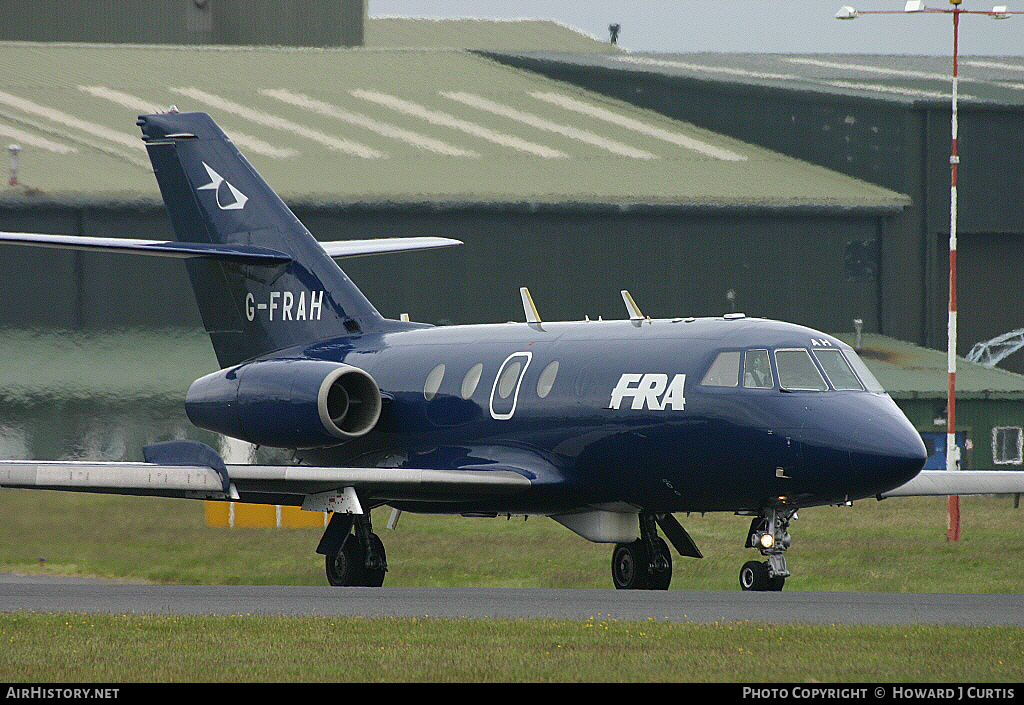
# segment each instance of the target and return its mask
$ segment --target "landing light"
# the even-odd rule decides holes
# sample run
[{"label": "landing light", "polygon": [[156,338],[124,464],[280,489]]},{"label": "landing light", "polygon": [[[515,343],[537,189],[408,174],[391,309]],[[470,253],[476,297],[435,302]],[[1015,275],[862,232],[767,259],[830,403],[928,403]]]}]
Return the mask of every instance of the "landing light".
[{"label": "landing light", "polygon": [[770,534],[763,534],[760,539],[760,543],[763,548],[767,549],[771,548],[774,544],[774,537]]}]

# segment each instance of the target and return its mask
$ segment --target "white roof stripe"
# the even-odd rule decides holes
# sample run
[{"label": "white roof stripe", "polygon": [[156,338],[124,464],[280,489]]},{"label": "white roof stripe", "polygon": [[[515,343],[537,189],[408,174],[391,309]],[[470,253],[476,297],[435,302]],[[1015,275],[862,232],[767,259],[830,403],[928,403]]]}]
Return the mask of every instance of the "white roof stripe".
[{"label": "white roof stripe", "polygon": [[143,144],[140,137],[135,136],[80,119],[56,109],[38,104],[30,100],[13,95],[4,91],[0,91],[0,102],[21,111],[38,117],[42,117],[59,124],[132,149],[143,149]]},{"label": "white roof stripe", "polygon": [[362,114],[345,110],[339,107],[313,98],[307,95],[290,91],[286,89],[260,89],[259,93],[286,103],[352,124],[375,132],[384,136],[407,143],[415,147],[438,153],[447,156],[480,158],[479,153],[457,147],[440,140],[376,120]]},{"label": "white roof stripe", "polygon": [[746,161],[747,157],[726,149],[715,147],[692,137],[662,129],[610,110],[566,96],[548,92],[533,91],[529,94],[535,98],[546,101],[564,108],[606,121],[615,125],[666,141],[707,156],[728,161]]},{"label": "white roof stripe", "polygon": [[1010,64],[1002,62],[979,60],[962,60],[961,64],[982,68],[989,68],[1001,70],[1024,71],[1024,65],[1016,64]]},{"label": "white roof stripe", "polygon": [[355,97],[382,105],[398,112],[425,120],[432,124],[458,130],[509,148],[515,149],[546,158],[568,158],[565,153],[546,146],[530,142],[511,135],[507,135],[475,123],[458,118],[445,112],[428,109],[423,105],[387,94],[371,90],[357,89],[349,92]]},{"label": "white roof stripe", "polygon": [[32,134],[23,130],[0,123],[0,136],[16,140],[23,144],[60,154],[76,153],[78,150],[74,147],[58,143]]},{"label": "white roof stripe", "polygon": [[161,108],[139,97],[118,90],[100,86],[89,86],[79,85],[78,90],[89,94],[95,97],[102,98],[127,108],[141,113],[150,114],[160,112]]},{"label": "white roof stripe", "polygon": [[745,78],[755,78],[771,80],[794,80],[800,78],[792,74],[784,74],[760,72],[721,66],[699,64],[675,60],[659,59],[644,57],[622,56],[614,56],[609,58],[617,62],[675,68],[737,76]]},{"label": "white roof stripe", "polygon": [[465,92],[446,92],[441,92],[442,96],[469,106],[518,121],[538,129],[556,133],[626,157],[642,159],[658,159],[657,155],[600,136],[571,126],[558,124],[535,115],[518,110],[509,106],[500,104],[477,95]]},{"label": "white roof stripe", "polygon": [[[138,111],[142,114],[151,114],[161,112],[161,108],[150,102],[131,94],[101,86],[78,86],[79,90],[99,98],[105,99],[130,109]],[[233,142],[245,149],[262,155],[277,158],[288,158],[298,156],[297,150],[276,147],[249,135],[232,130],[230,136]]]},{"label": "white roof stripe", "polygon": [[292,133],[319,143],[333,150],[365,158],[385,158],[387,155],[377,150],[350,140],[334,137],[320,131],[298,124],[286,119],[263,111],[250,108],[197,88],[170,88],[171,91],[259,124],[276,129]]},{"label": "white roof stripe", "polygon": [[[821,84],[844,89],[861,90],[882,93],[891,93],[897,95],[930,99],[951,100],[951,92],[931,91],[903,88],[898,86],[844,81],[836,81],[822,81]],[[958,97],[962,100],[973,100],[976,96],[960,93]]]},{"label": "white roof stripe", "polygon": [[805,65],[851,71],[855,71],[902,78],[909,78],[950,82],[952,78],[951,74],[916,71],[834,61],[828,61],[803,57],[787,57],[785,60],[791,63]]}]

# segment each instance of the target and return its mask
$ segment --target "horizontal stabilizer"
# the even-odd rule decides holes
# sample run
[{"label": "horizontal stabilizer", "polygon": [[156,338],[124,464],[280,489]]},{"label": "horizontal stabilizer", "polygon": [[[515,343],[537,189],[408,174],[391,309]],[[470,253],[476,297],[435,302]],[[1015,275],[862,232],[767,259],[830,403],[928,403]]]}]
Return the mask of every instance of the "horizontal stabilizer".
[{"label": "horizontal stabilizer", "polygon": [[345,241],[332,241],[319,243],[332,258],[343,258],[406,251],[446,248],[463,244],[460,240],[438,237],[410,237],[408,238],[388,238]]},{"label": "horizontal stabilizer", "polygon": [[926,496],[1024,493],[1024,471],[923,471],[902,486],[880,494],[880,498],[903,496]]},{"label": "horizontal stabilizer", "polygon": [[[119,254],[130,254],[185,259],[201,257],[235,261],[250,264],[278,265],[292,261],[289,255],[273,249],[248,245],[218,244],[151,240],[29,233],[0,232],[0,244],[6,244],[86,251],[97,251]],[[319,243],[332,258],[341,258],[450,247],[462,244],[459,240],[437,237],[413,237],[409,238],[387,238],[345,241],[335,241]]]},{"label": "horizontal stabilizer", "polygon": [[292,258],[286,254],[272,249],[243,245],[218,244],[79,236],[25,233],[0,232],[0,244],[7,244],[87,251],[97,251],[119,254],[128,254],[185,259],[202,257],[236,261],[241,263],[276,265],[289,262]]}]

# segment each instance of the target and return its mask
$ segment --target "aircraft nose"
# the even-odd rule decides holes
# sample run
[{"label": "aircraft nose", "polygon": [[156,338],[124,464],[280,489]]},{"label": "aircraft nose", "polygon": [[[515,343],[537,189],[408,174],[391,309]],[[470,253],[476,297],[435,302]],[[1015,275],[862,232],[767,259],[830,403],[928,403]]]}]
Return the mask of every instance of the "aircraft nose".
[{"label": "aircraft nose", "polygon": [[[919,433],[891,399],[884,395],[866,394],[833,408],[832,414],[826,414],[824,409],[808,408],[817,422],[804,425],[801,435],[803,465],[815,484],[816,492],[825,496],[852,499],[871,497],[903,484],[913,478],[923,466],[927,458],[927,451]],[[828,423],[822,424],[822,418],[828,418]]]},{"label": "aircraft nose", "polygon": [[853,471],[865,488],[871,489],[873,494],[901,485],[913,478],[921,470],[927,458],[927,450],[920,434],[897,406],[890,401],[891,407],[864,415],[857,421],[849,439],[850,460]]}]

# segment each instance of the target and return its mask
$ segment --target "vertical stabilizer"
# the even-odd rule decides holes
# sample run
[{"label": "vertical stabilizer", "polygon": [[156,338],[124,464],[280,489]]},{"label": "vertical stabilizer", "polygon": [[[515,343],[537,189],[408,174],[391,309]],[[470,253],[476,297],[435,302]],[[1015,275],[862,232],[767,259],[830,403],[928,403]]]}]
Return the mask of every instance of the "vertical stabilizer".
[{"label": "vertical stabilizer", "polygon": [[292,260],[282,265],[246,264],[207,259],[190,260],[186,263],[202,318],[222,368],[285,347],[374,330],[381,326],[382,317],[206,113],[169,113],[141,116],[138,121],[176,237],[179,241],[250,246],[279,251]]}]

